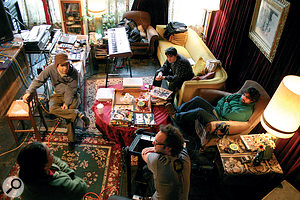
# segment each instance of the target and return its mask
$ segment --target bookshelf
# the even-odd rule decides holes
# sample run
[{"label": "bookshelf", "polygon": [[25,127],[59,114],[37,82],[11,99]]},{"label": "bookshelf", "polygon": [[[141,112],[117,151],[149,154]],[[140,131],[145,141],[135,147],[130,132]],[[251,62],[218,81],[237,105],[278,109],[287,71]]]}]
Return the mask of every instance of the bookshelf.
[{"label": "bookshelf", "polygon": [[64,33],[71,34],[80,35],[84,35],[86,34],[86,30],[85,25],[83,20],[81,19],[84,14],[84,6],[82,1],[80,0],[59,0],[59,2],[62,20],[62,28]]}]

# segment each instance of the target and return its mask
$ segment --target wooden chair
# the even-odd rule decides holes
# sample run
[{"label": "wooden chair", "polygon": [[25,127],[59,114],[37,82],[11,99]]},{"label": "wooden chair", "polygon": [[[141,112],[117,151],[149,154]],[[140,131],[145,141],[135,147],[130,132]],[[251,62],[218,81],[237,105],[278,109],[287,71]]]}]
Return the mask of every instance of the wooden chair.
[{"label": "wooden chair", "polygon": [[[43,123],[46,130],[46,132],[48,132],[48,128],[43,115],[40,103],[38,100],[38,97],[36,91],[33,95],[32,93],[30,100],[29,99],[27,104],[21,100],[15,100],[11,105],[6,115],[9,125],[11,130],[14,135],[17,146],[18,144],[18,139],[16,133],[29,132],[30,132],[34,133],[37,139],[37,140],[41,141],[41,138],[40,133],[37,127],[35,122],[34,117],[39,117],[40,119]],[[20,121],[22,125],[22,129],[16,129],[13,122],[13,121],[18,120]],[[33,129],[25,129],[25,125],[24,122],[25,120],[30,121],[31,125]],[[36,111],[38,111],[39,112],[35,115]]]}]

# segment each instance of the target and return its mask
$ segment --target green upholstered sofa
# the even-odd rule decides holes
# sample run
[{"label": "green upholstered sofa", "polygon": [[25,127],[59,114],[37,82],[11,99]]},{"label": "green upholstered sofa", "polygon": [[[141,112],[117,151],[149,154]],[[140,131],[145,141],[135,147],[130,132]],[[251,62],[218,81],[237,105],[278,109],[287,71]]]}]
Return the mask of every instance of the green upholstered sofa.
[{"label": "green upholstered sofa", "polygon": [[[200,72],[205,68],[206,61],[210,59],[216,59],[214,56],[196,32],[191,29],[188,29],[187,38],[184,46],[177,45],[167,40],[163,37],[164,29],[166,25],[157,25],[156,30],[159,35],[157,51],[157,55],[160,65],[162,66],[166,60],[165,51],[167,48],[172,46],[176,48],[179,54],[183,55],[187,58],[191,58],[195,63],[193,66],[193,70],[196,76]],[[187,101],[191,99],[192,96],[195,96],[195,93],[198,88],[223,89],[225,82],[227,78],[227,74],[225,70],[221,67],[215,74],[214,78],[206,80],[190,80],[184,82],[181,88],[176,96],[175,102],[178,106]]]}]

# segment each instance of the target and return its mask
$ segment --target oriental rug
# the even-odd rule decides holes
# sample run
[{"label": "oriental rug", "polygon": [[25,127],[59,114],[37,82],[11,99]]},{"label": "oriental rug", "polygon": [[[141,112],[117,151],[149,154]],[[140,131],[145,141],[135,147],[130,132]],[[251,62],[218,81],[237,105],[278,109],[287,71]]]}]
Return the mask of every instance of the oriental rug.
[{"label": "oriental rug", "polygon": [[[114,143],[103,139],[100,136],[88,134],[81,131],[78,133],[76,129],[76,134],[81,142],[80,144],[76,144],[73,148],[69,148],[67,141],[66,128],[58,128],[48,141],[49,135],[45,137],[45,143],[53,150],[53,154],[67,163],[71,168],[75,170],[75,174],[83,179],[86,183],[88,187],[88,192],[92,192],[99,195],[102,191],[101,199],[106,200],[111,194],[115,194],[116,190],[119,190],[122,166],[122,154],[120,150],[114,148]],[[18,165],[15,163],[8,176],[16,176],[19,170]],[[35,137],[31,137],[28,142],[28,143],[36,141]],[[95,196],[88,195],[85,199],[93,199],[89,197],[95,198]],[[1,195],[0,194],[0,199],[10,199]]]}]

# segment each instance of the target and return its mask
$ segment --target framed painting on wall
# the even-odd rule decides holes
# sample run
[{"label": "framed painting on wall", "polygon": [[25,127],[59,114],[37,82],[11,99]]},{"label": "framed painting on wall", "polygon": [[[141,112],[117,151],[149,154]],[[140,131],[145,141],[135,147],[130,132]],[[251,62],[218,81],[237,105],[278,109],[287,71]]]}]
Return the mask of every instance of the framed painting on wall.
[{"label": "framed painting on wall", "polygon": [[256,45],[267,58],[271,63],[275,55],[276,51],[285,23],[289,11],[290,3],[285,0],[257,0],[256,3],[254,13],[253,15],[249,33],[249,37]]}]

